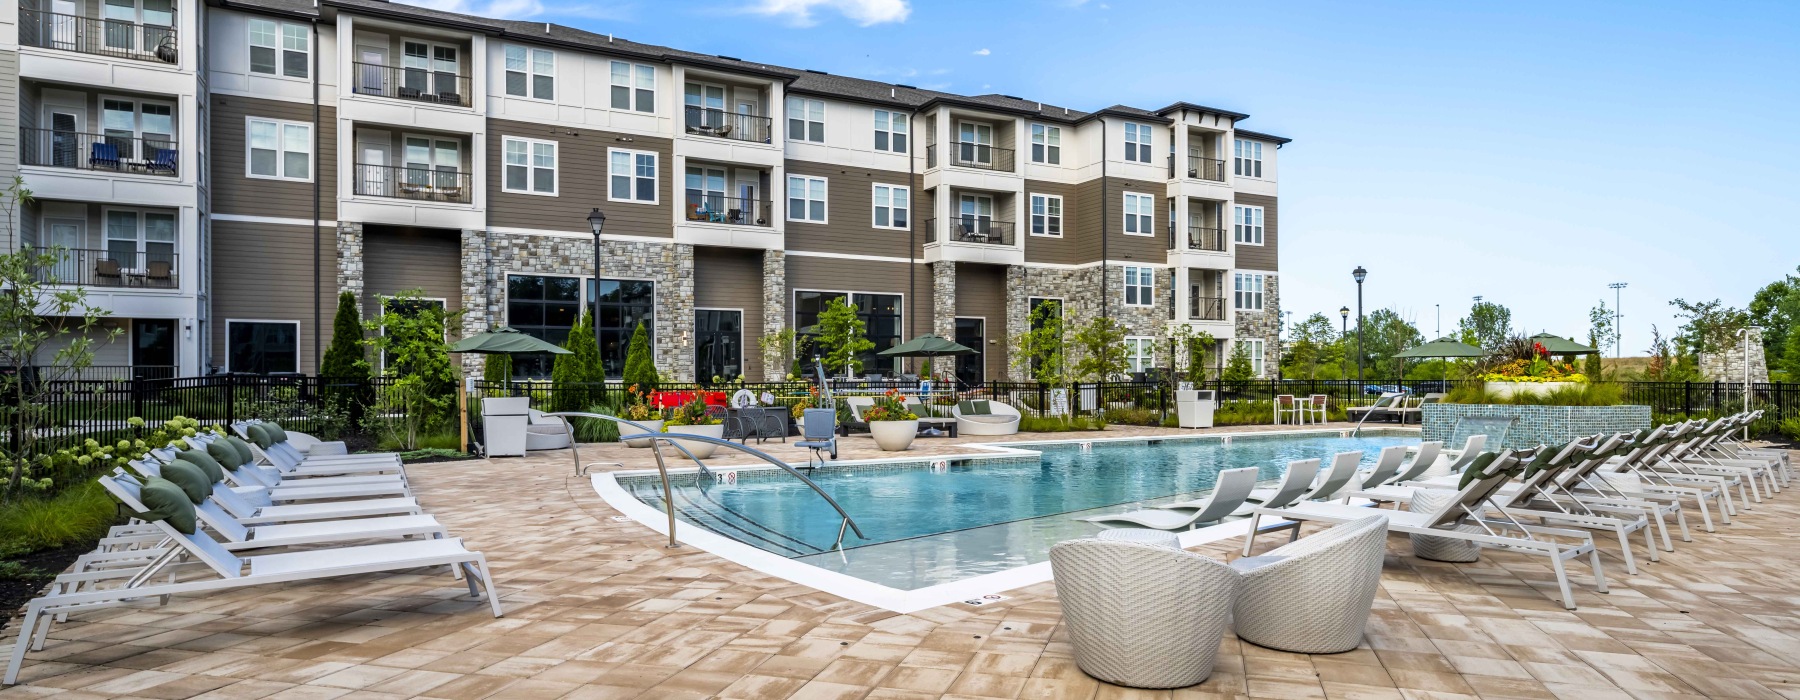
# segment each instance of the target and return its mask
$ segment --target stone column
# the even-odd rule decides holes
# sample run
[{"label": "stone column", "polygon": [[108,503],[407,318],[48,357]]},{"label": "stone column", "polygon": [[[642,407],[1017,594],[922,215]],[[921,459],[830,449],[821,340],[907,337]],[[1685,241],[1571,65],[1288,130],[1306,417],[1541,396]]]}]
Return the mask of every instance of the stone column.
[{"label": "stone column", "polygon": [[[769,338],[781,333],[786,326],[787,305],[785,254],[784,250],[765,250],[762,256],[763,338]],[[782,381],[791,367],[781,361],[793,348],[777,348],[762,353],[764,381]]]},{"label": "stone column", "polygon": [[932,333],[944,338],[954,340],[956,304],[956,263],[952,261],[940,261],[931,264],[934,301],[933,306]]},{"label": "stone column", "polygon": [[[695,319],[694,288],[694,247],[690,244],[649,245],[660,249],[661,269],[668,270],[670,276],[658,291],[656,318],[656,337],[658,341],[654,350],[657,366],[677,381],[694,381],[694,323]],[[652,269],[647,265],[642,269]]]},{"label": "stone column", "polygon": [[364,258],[363,254],[364,240],[361,223],[347,222],[340,222],[336,232],[337,248],[337,287],[340,293],[344,291],[352,292],[361,303],[364,290]]},{"label": "stone column", "polygon": [[[488,330],[494,325],[493,304],[498,297],[488,263],[488,231],[470,229],[460,231],[460,288],[463,313],[460,330],[452,329],[453,334],[460,332],[460,337],[468,337]],[[474,354],[464,354],[461,359],[465,373],[477,377],[483,369],[484,357]]]},{"label": "stone column", "polygon": [[1022,335],[1030,330],[1029,319],[1030,314],[1027,269],[1021,265],[1013,265],[1006,268],[1006,300],[1005,327],[1009,337],[1000,339],[1009,359],[1006,374],[1012,381],[1024,381],[1028,379],[1025,369],[1017,366],[1011,360],[1014,347],[1012,336]]}]

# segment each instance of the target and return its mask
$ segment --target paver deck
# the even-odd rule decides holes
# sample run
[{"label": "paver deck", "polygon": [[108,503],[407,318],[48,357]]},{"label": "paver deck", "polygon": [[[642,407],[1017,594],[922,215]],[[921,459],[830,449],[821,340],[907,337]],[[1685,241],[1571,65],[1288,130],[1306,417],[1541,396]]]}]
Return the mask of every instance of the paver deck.
[{"label": "paver deck", "polygon": [[[86,612],[55,628],[45,651],[29,654],[19,685],[0,691],[0,698],[58,695],[70,698],[871,698],[981,697],[992,698],[1644,698],[1687,697],[1800,698],[1800,577],[1795,577],[1800,494],[1781,493],[1713,534],[1695,531],[1694,540],[1630,577],[1609,557],[1610,595],[1592,592],[1583,567],[1574,567],[1580,610],[1567,612],[1556,603],[1550,571],[1535,558],[1488,551],[1476,564],[1442,564],[1413,559],[1406,537],[1393,536],[1364,646],[1345,654],[1312,656],[1272,651],[1225,638],[1214,676],[1197,688],[1152,692],[1113,687],[1085,677],[1073,664],[1052,583],[1011,591],[1006,602],[977,608],[955,604],[900,616],[748,570],[692,547],[666,551],[658,534],[634,522],[617,522],[586,479],[573,478],[569,453],[557,450],[524,458],[414,465],[408,469],[421,502],[470,547],[485,552],[504,593],[506,618],[494,619],[444,572],[420,571],[177,598],[168,604]],[[647,451],[597,447],[582,457],[646,466]],[[1199,551],[1218,558],[1234,557],[1234,539]],[[921,452],[957,449],[952,441],[921,441]],[[1107,436],[1171,433],[1157,428],[1107,432]],[[852,444],[844,457],[870,456],[873,447]]]}]

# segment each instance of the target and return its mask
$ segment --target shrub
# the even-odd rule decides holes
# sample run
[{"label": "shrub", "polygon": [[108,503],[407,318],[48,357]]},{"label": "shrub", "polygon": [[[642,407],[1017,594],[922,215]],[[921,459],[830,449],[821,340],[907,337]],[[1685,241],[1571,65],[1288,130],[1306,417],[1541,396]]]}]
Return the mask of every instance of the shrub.
[{"label": "shrub", "polygon": [[334,318],[331,343],[327,348],[321,361],[321,375],[330,379],[367,382],[371,371],[364,342],[364,330],[359,313],[356,296],[350,291],[340,293],[338,305]]},{"label": "shrub", "polygon": [[512,376],[512,358],[510,354],[500,353],[491,353],[484,356],[483,373],[483,382],[498,384],[504,384],[510,381]]},{"label": "shrub", "polygon": [[1503,397],[1488,391],[1481,385],[1455,387],[1442,398],[1443,403],[1468,404],[1567,406],[1612,406],[1624,403],[1623,389],[1619,385],[1610,383],[1587,383],[1572,387],[1566,387],[1544,392],[1521,393]]},{"label": "shrub", "polygon": [[1795,416],[1782,421],[1779,425],[1779,432],[1791,441],[1800,442],[1800,416]]},{"label": "shrub", "polygon": [[1059,432],[1104,430],[1106,423],[1105,419],[1092,416],[1070,416],[1056,417],[1022,416],[1019,425],[1020,432]]},{"label": "shrub", "polygon": [[1114,424],[1148,426],[1160,425],[1162,418],[1161,414],[1148,408],[1137,407],[1107,409],[1104,413],[1104,419],[1107,424]]},{"label": "shrub", "polygon": [[118,508],[97,482],[88,482],[67,489],[50,498],[25,497],[11,501],[0,507],[0,550],[15,555],[91,542],[104,535],[107,529],[119,519]]},{"label": "shrub", "polygon": [[595,402],[605,378],[593,325],[595,321],[591,314],[583,313],[575,326],[571,328],[563,347],[571,353],[554,356],[552,372],[553,406],[554,411],[576,411]]},{"label": "shrub", "polygon": [[646,392],[655,389],[660,380],[650,349],[649,331],[641,321],[635,329],[631,338],[623,371],[624,384],[637,386]]},{"label": "shrub", "polygon": [[[576,441],[585,443],[596,442],[616,442],[619,437],[619,424],[608,420],[584,418],[571,419]],[[621,409],[617,401],[600,403],[587,408],[585,412],[618,416]]]}]

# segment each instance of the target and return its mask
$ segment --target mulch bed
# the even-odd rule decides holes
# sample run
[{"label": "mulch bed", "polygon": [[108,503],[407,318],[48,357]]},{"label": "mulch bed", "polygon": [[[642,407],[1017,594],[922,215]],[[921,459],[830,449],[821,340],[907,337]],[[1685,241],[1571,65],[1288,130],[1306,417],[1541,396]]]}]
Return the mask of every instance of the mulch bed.
[{"label": "mulch bed", "polygon": [[0,610],[7,611],[6,617],[0,619],[0,630],[12,623],[25,603],[36,597],[51,580],[70,566],[80,556],[94,550],[98,540],[45,550],[7,559],[32,570],[31,575],[15,578],[0,578]]}]

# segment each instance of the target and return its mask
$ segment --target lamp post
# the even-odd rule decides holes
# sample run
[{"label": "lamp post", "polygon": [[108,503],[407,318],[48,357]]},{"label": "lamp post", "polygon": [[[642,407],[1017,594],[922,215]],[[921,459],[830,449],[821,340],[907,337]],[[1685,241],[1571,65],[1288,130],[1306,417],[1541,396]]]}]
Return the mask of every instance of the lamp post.
[{"label": "lamp post", "polygon": [[1620,306],[1622,299],[1622,289],[1629,285],[1624,282],[1614,282],[1607,285],[1615,291],[1615,308],[1614,329],[1615,359],[1619,359],[1622,355],[1622,329],[1620,325],[1622,316]]},{"label": "lamp post", "polygon": [[[593,208],[587,218],[591,227],[593,238],[594,261],[593,265],[595,304],[597,310],[598,282],[601,270],[601,256],[602,252],[601,237],[606,217],[598,208]],[[593,322],[597,351],[601,346],[601,330],[596,317]]]},{"label": "lamp post", "polygon": [[1364,352],[1363,337],[1364,316],[1363,309],[1363,285],[1368,272],[1360,265],[1353,270],[1352,274],[1357,286],[1357,299],[1358,303],[1357,312],[1359,323],[1357,342],[1357,355],[1358,377],[1359,384],[1364,380],[1363,371]]},{"label": "lamp post", "polygon": [[1339,311],[1342,321],[1342,329],[1340,337],[1347,336],[1347,321],[1350,311],[1347,306],[1342,306]]}]

